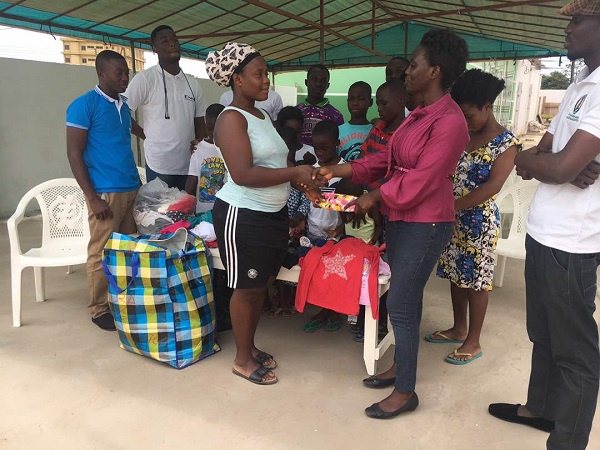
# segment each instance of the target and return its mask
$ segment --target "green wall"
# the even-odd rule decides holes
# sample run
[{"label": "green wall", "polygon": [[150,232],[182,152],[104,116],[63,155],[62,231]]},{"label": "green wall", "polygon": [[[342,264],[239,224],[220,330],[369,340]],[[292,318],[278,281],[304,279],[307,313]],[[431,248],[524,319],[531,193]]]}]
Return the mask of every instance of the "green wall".
[{"label": "green wall", "polygon": [[[328,90],[327,95],[332,105],[342,112],[346,121],[349,120],[350,116],[347,107],[347,92],[350,85],[357,81],[365,81],[372,87],[373,93],[373,104],[368,113],[368,119],[378,118],[377,109],[375,105],[375,94],[376,90],[385,80],[385,67],[369,67],[367,68],[341,69],[336,69],[330,70],[330,86]],[[296,86],[298,91],[298,102],[303,101],[307,93],[305,84],[306,72],[288,72],[275,74],[275,85],[290,86]]]},{"label": "green wall", "polygon": [[[364,81],[372,86],[374,103],[368,113],[368,119],[378,118],[377,109],[375,105],[375,91],[385,80],[385,67],[366,67],[364,68],[340,69],[330,69],[330,86],[326,95],[332,104],[343,113],[346,121],[350,118],[347,106],[347,92],[350,85],[357,81]],[[467,69],[478,68],[491,73],[506,81],[506,88],[495,102],[494,107],[494,112],[498,121],[507,127],[511,122],[514,112],[514,103],[516,95],[515,83],[516,79],[515,64],[511,61],[486,61],[486,62],[467,63]],[[307,94],[305,85],[306,71],[300,72],[288,72],[275,74],[275,85],[290,86],[296,86],[298,93],[298,102],[303,101]]]}]

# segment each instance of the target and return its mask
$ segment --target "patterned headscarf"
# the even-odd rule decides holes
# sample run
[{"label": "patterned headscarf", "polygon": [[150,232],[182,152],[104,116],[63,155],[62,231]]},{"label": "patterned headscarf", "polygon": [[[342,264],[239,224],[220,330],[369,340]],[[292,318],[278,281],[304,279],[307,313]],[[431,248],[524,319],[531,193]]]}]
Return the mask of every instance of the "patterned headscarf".
[{"label": "patterned headscarf", "polygon": [[232,75],[239,66],[250,54],[259,54],[254,48],[249,45],[241,43],[228,42],[221,51],[217,50],[209,53],[205,61],[206,69],[209,78],[218,85],[224,87],[229,87]]},{"label": "patterned headscarf", "polygon": [[570,2],[570,3],[558,10],[558,13],[563,15],[570,16],[578,15],[595,16],[600,15],[600,0],[574,0]]}]

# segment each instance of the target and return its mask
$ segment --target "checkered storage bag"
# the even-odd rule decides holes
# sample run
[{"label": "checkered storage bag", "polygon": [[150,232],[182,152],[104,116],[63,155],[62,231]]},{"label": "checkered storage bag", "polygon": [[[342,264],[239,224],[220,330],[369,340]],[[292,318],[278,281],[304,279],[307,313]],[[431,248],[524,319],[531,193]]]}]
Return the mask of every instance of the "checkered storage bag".
[{"label": "checkered storage bag", "polygon": [[176,368],[183,368],[220,350],[215,340],[216,332],[216,317],[211,280],[212,262],[202,240],[183,228],[172,234],[134,237],[113,232],[104,249],[103,268],[109,283],[109,305],[114,317],[122,348],[167,363]]}]

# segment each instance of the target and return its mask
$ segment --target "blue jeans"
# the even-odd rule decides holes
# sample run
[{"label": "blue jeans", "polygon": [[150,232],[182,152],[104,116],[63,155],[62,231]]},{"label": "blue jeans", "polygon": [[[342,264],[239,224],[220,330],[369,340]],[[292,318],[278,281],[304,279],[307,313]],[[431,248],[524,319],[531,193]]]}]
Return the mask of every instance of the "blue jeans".
[{"label": "blue jeans", "polygon": [[555,421],[555,428],[550,435],[546,445],[548,449],[582,450],[586,448],[596,408],[599,387],[600,369],[600,359],[598,327],[594,318],[597,270],[600,263],[600,253],[575,254],[544,246],[528,235],[526,239],[526,256],[525,271],[527,310],[527,331],[533,345],[531,371],[528,392],[527,407],[533,414]]},{"label": "blue jeans", "polygon": [[187,179],[188,175],[170,175],[160,174],[150,169],[147,164],[145,168],[147,182],[149,182],[156,178],[159,178],[166,183],[170,187],[175,187],[183,191],[185,190],[185,186]]},{"label": "blue jeans", "polygon": [[419,330],[422,313],[424,287],[444,248],[449,241],[454,224],[453,222],[426,223],[416,223],[397,221],[387,223],[387,234],[386,238],[388,259],[391,269],[390,287],[387,302],[388,313],[395,337],[395,361],[397,365],[395,389],[403,393],[414,392],[416,383],[417,360],[420,337]]}]

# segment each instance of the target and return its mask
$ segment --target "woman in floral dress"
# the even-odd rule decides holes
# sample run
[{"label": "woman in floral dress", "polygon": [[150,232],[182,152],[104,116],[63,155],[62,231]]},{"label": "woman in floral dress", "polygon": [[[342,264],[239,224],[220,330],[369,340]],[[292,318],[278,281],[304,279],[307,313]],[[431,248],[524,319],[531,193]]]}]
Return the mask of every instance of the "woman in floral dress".
[{"label": "woman in floral dress", "polygon": [[468,123],[471,139],[460,159],[454,179],[456,222],[454,233],[439,260],[437,275],[450,280],[454,319],[454,324],[452,328],[427,335],[426,340],[433,343],[458,343],[463,344],[444,359],[453,364],[466,364],[482,356],[480,337],[488,302],[488,293],[492,288],[493,272],[495,261],[495,249],[500,230],[500,220],[498,208],[494,201],[496,195],[502,187],[514,166],[514,159],[521,144],[514,135],[497,122],[493,113],[493,102],[504,88],[505,82],[476,68],[466,72],[456,82],[451,91],[452,97],[461,108]]}]

